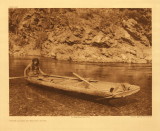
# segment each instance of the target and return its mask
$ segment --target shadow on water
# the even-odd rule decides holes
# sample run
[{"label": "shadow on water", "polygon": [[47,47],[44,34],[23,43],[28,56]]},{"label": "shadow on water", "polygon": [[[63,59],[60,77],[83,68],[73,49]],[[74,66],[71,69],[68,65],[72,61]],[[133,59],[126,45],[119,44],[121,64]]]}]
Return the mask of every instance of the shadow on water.
[{"label": "shadow on water", "polygon": [[[104,106],[117,107],[121,107],[127,105],[132,104],[137,102],[137,99],[129,98],[130,97],[120,98],[115,98],[105,99],[107,98],[101,99],[103,97],[99,97],[91,95],[75,92],[60,90],[61,89],[52,88],[44,86],[32,84],[33,83],[28,83],[30,89],[30,87],[35,87],[31,89],[35,91],[40,90],[44,93],[45,92],[47,94],[53,94],[53,96],[56,92],[56,94],[60,94],[64,96],[64,97],[68,96],[66,97],[71,97],[77,99],[81,99],[86,101],[93,102],[99,104],[106,105]],[[44,95],[42,94],[40,93],[40,95]]]}]

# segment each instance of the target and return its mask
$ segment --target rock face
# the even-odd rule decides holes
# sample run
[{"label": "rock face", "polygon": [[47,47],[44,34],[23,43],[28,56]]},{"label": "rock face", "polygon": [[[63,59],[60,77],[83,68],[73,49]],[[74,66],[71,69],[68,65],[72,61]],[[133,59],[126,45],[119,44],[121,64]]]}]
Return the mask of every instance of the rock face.
[{"label": "rock face", "polygon": [[93,62],[115,62],[138,63],[151,63],[151,48],[152,44],[151,35],[151,9],[77,9],[67,8],[65,9],[9,9],[9,51],[10,55],[17,56],[38,55],[42,56],[51,57],[58,60],[80,61]]}]

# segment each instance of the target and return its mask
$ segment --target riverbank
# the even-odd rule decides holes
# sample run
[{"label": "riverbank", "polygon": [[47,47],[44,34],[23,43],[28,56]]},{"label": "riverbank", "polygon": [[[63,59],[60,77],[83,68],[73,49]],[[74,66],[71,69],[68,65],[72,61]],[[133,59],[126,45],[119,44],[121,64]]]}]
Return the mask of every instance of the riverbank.
[{"label": "riverbank", "polygon": [[20,48],[20,50],[14,53],[10,52],[10,56],[19,57],[39,56],[40,57],[48,57],[56,60],[60,60],[80,62],[92,62],[109,63],[107,62],[116,63],[114,62],[121,63],[150,63],[152,62],[151,53],[151,48],[147,48],[141,49],[136,48],[136,47],[131,49],[129,46],[125,45],[122,45],[126,47],[124,48],[115,48],[115,47],[107,49],[108,48],[99,48],[87,45],[76,44],[76,45],[71,46],[63,44],[59,44],[52,46],[52,44],[46,43],[44,43],[44,47],[41,51],[38,49],[35,50],[26,48],[21,49],[20,47],[16,47],[16,48]]}]

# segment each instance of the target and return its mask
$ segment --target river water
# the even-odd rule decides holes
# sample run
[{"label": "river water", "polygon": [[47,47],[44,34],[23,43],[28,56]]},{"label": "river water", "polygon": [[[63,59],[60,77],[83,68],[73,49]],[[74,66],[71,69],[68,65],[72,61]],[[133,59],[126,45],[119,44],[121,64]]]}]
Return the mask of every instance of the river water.
[{"label": "river water", "polygon": [[[128,115],[129,116],[152,115],[152,64],[135,64],[113,63],[81,63],[61,61],[56,61],[49,58],[40,58],[40,62],[42,70],[46,73],[50,74],[54,74],[66,76],[73,76],[71,72],[74,72],[85,78],[89,78],[103,81],[114,82],[124,82],[140,86],[141,90],[137,93],[127,97],[118,99],[106,100],[108,99],[101,100],[97,100],[94,97],[81,94],[74,93],[51,89],[44,87],[37,86],[29,84],[25,79],[18,79],[10,80],[10,115],[15,116],[95,116],[124,116]],[[9,66],[10,77],[17,76],[23,76],[23,72],[26,66],[31,62],[31,58],[15,58],[11,57],[10,60]]]}]

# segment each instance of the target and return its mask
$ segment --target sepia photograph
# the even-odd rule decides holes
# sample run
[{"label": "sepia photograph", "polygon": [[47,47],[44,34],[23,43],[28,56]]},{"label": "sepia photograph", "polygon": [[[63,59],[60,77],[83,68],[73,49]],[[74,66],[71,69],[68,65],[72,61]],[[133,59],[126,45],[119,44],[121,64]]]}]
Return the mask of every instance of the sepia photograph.
[{"label": "sepia photograph", "polygon": [[9,116],[152,116],[152,8],[8,8],[9,46]]}]

